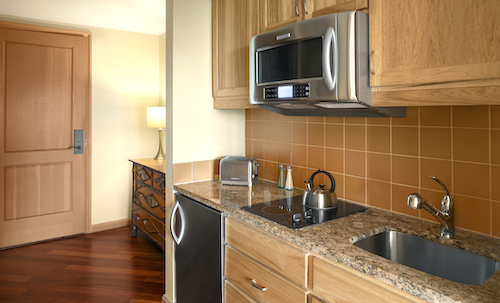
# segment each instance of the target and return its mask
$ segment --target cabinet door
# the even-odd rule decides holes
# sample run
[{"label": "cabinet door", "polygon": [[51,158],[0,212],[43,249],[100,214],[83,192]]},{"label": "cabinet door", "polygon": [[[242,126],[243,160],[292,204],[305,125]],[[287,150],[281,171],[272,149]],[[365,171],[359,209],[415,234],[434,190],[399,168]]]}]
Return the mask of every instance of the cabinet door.
[{"label": "cabinet door", "polygon": [[368,8],[368,0],[308,0],[306,6],[309,11],[313,9],[313,17],[316,17],[328,14],[336,13],[345,11],[362,10]]},{"label": "cabinet door", "polygon": [[500,79],[500,21],[500,7],[497,0],[442,0],[438,1],[428,0],[370,0],[370,46],[372,65],[371,86],[407,86],[487,79]]},{"label": "cabinet door", "polygon": [[303,4],[303,0],[260,0],[260,4],[259,8],[260,14],[260,22],[261,32],[263,32],[303,20],[304,13]]},{"label": "cabinet door", "polygon": [[258,0],[213,0],[212,5],[213,49],[212,53],[213,59],[213,86],[214,108],[241,108],[250,107],[249,100],[249,44],[250,38],[258,33]]}]

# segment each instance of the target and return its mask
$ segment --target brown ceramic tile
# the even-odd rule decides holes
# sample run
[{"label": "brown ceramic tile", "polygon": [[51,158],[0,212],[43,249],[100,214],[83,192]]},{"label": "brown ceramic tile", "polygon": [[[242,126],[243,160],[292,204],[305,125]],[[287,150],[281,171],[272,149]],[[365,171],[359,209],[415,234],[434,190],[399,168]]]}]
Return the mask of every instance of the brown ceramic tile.
[{"label": "brown ceramic tile", "polygon": [[415,187],[403,186],[395,184],[392,184],[392,210],[396,212],[407,214],[412,216],[419,217],[420,211],[411,208],[407,206],[407,198],[410,194],[414,193],[418,193],[418,188]]},{"label": "brown ceramic tile", "polygon": [[174,180],[174,184],[180,183],[191,182],[192,180],[192,162],[187,162],[185,163],[175,163],[173,169]]},{"label": "brown ceramic tile", "polygon": [[219,166],[220,160],[218,159],[214,159],[216,160],[210,160],[209,163],[209,169],[210,179],[218,179],[219,173]]},{"label": "brown ceramic tile", "polygon": [[367,125],[382,125],[389,126],[391,121],[390,118],[382,117],[367,117],[366,120]]},{"label": "brown ceramic tile", "polygon": [[365,127],[363,126],[346,125],[345,128],[345,147],[348,149],[364,150],[365,148]]},{"label": "brown ceramic tile", "polygon": [[325,122],[325,118],[324,117],[314,116],[310,116],[312,117],[307,117],[307,122],[310,123],[323,123]]},{"label": "brown ceramic tile", "polygon": [[324,146],[325,144],[325,128],[324,124],[308,124],[307,127],[307,144],[309,145],[320,146]]},{"label": "brown ceramic tile", "polygon": [[255,141],[254,139],[253,144],[253,156],[256,158],[260,159],[264,159],[264,141]]},{"label": "brown ceramic tile", "polygon": [[343,148],[343,132],[344,126],[342,125],[331,125],[327,124],[325,127],[325,147]]},{"label": "brown ceramic tile", "polygon": [[345,173],[351,175],[362,177],[365,177],[365,154],[364,152],[352,151],[345,151]]},{"label": "brown ceramic tile", "polygon": [[345,178],[343,174],[339,174],[332,172],[330,172],[334,178],[336,185],[335,192],[338,198],[345,198],[344,193],[344,178]]},{"label": "brown ceramic tile", "polygon": [[443,182],[449,191],[453,191],[452,184],[452,162],[448,160],[430,159],[426,159],[424,158],[420,160],[421,162],[421,187],[424,188],[438,190],[442,190],[442,187],[435,181],[429,178],[429,176],[433,176],[437,178]]},{"label": "brown ceramic tile", "polygon": [[245,138],[248,139],[252,139],[253,127],[253,122],[249,121],[246,121],[245,124]]},{"label": "brown ceramic tile", "polygon": [[500,105],[492,105],[491,107],[490,105],[491,119],[491,127],[494,128],[500,128]]},{"label": "brown ceramic tile", "polygon": [[[421,190],[420,194],[430,203],[434,206],[439,209],[441,209],[441,201],[443,197],[443,191],[441,190],[433,190],[421,189]],[[429,221],[438,222],[438,220],[431,214],[427,211],[421,211],[421,218],[429,220]],[[436,227],[436,233],[440,235],[441,229],[441,228]]]},{"label": "brown ceramic tile", "polygon": [[366,187],[367,195],[367,204],[376,207],[388,210],[390,210],[390,194],[391,192],[390,187],[390,183],[377,181],[373,180],[367,180],[367,189]]},{"label": "brown ceramic tile", "polygon": [[490,201],[488,200],[474,198],[470,197],[466,197],[459,195],[455,194],[453,197],[455,205],[455,224],[456,226],[486,234],[490,234]]},{"label": "brown ceramic tile", "polygon": [[418,156],[418,127],[393,127],[392,132],[392,153],[395,154],[414,156]]},{"label": "brown ceramic tile", "polygon": [[294,165],[293,169],[294,187],[296,188],[305,189],[304,180],[309,179],[309,177],[307,173],[307,169],[303,167],[295,167]]},{"label": "brown ceramic tile", "polygon": [[291,151],[292,161],[291,161],[293,166],[301,166],[306,167],[307,163],[307,147],[304,145],[292,145]]},{"label": "brown ceramic tile", "polygon": [[247,121],[251,121],[253,118],[253,114],[252,109],[245,109],[245,120]]},{"label": "brown ceramic tile", "polygon": [[252,133],[253,139],[258,140],[264,140],[265,138],[265,123],[261,122],[263,121],[259,121],[257,122],[253,122],[253,131]]},{"label": "brown ceramic tile", "polygon": [[276,121],[277,119],[278,114],[274,112],[267,110],[265,110],[264,113],[264,120],[269,121]]},{"label": "brown ceramic tile", "polygon": [[264,159],[268,161],[276,161],[276,143],[267,141],[264,144]]},{"label": "brown ceramic tile", "polygon": [[265,109],[257,108],[258,109],[253,109],[253,120],[255,121],[260,120],[258,121],[264,120],[264,111],[266,111]]},{"label": "brown ceramic tile", "polygon": [[293,116],[292,118],[292,122],[296,122],[305,123],[307,122],[307,117],[301,116]]},{"label": "brown ceramic tile", "polygon": [[292,123],[292,130],[291,137],[292,135],[291,141],[292,143],[297,144],[306,144],[307,142],[307,124],[303,123]]},{"label": "brown ceramic tile", "polygon": [[362,117],[345,117],[345,124],[359,124],[364,125],[366,122],[366,118]]},{"label": "brown ceramic tile", "polygon": [[208,160],[206,161],[201,161],[193,162],[193,181],[199,181],[206,180],[210,179],[210,169],[209,162]]},{"label": "brown ceramic tile", "polygon": [[391,155],[387,154],[367,153],[367,177],[370,179],[375,179],[390,182],[390,156]]},{"label": "brown ceramic tile", "polygon": [[492,199],[500,202],[500,166],[491,165],[492,177],[491,182],[492,186]]},{"label": "brown ceramic tile", "polygon": [[324,157],[325,159],[325,148],[322,147],[318,147],[308,146],[307,151],[308,149],[308,159],[307,166],[310,168],[315,169],[319,169],[324,170],[325,168],[325,162]]},{"label": "brown ceramic tile", "polygon": [[272,162],[264,161],[264,179],[275,182],[277,182],[278,169],[278,165],[276,162]]},{"label": "brown ceramic tile", "polygon": [[420,156],[436,158],[451,159],[451,128],[420,128]]},{"label": "brown ceramic tile", "polygon": [[451,106],[425,106],[420,108],[420,126],[451,126]]},{"label": "brown ceramic tile", "polygon": [[494,164],[500,164],[500,130],[491,130],[491,163]]},{"label": "brown ceramic tile", "polygon": [[489,106],[452,106],[453,120],[453,127],[474,127],[489,128]]},{"label": "brown ceramic tile", "polygon": [[454,162],[453,165],[453,179],[454,181],[453,192],[459,194],[488,199],[490,198],[490,182],[489,165],[477,164],[470,163]]},{"label": "brown ceramic tile", "polygon": [[277,117],[277,121],[280,122],[290,122],[292,121],[292,117],[290,116],[286,116],[278,114]]},{"label": "brown ceramic tile", "polygon": [[291,164],[291,144],[289,143],[277,143],[276,146],[276,157],[277,161],[281,164]]},{"label": "brown ceramic tile", "polygon": [[265,127],[265,131],[264,129],[265,135],[265,140],[268,141],[276,141],[277,139],[277,123],[275,122],[267,122],[267,121],[264,123]]},{"label": "brown ceramic tile", "polygon": [[492,235],[496,237],[500,237],[500,203],[494,202],[492,202]]},{"label": "brown ceramic tile", "polygon": [[287,122],[278,122],[277,125],[277,142],[291,143],[291,130],[292,128],[291,123]]},{"label": "brown ceramic tile", "polygon": [[453,133],[453,156],[454,160],[489,163],[489,129],[472,129],[454,128]]},{"label": "brown ceramic tile", "polygon": [[246,157],[253,157],[253,141],[251,140],[245,140],[245,153]]},{"label": "brown ceramic tile", "polygon": [[326,148],[326,161],[325,166],[326,170],[332,172],[343,173],[343,151],[338,149],[332,149]]},{"label": "brown ceramic tile", "polygon": [[390,127],[386,126],[368,126],[367,129],[367,148],[366,146],[367,151],[377,152],[390,153]]},{"label": "brown ceramic tile", "polygon": [[392,182],[409,186],[418,187],[419,185],[419,171],[418,158],[408,157],[392,156]]},{"label": "brown ceramic tile", "polygon": [[355,177],[345,176],[345,199],[360,203],[365,203],[365,179],[363,178],[359,178]]},{"label": "brown ceramic tile", "polygon": [[417,107],[406,107],[406,117],[398,118],[391,118],[392,120],[392,125],[416,126],[418,126],[418,114],[419,108]]},{"label": "brown ceramic tile", "polygon": [[342,124],[344,124],[344,117],[325,117],[325,123]]}]

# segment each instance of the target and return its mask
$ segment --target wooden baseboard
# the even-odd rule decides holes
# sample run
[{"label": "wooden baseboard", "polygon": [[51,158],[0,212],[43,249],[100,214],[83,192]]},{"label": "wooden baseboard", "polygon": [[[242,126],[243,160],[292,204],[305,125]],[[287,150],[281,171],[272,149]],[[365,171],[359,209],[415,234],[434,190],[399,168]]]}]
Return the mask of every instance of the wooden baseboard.
[{"label": "wooden baseboard", "polygon": [[97,224],[95,224],[91,225],[91,228],[90,233],[92,233],[104,231],[123,227],[130,226],[131,224],[131,219],[129,218],[125,218],[127,219],[124,219],[113,221]]}]

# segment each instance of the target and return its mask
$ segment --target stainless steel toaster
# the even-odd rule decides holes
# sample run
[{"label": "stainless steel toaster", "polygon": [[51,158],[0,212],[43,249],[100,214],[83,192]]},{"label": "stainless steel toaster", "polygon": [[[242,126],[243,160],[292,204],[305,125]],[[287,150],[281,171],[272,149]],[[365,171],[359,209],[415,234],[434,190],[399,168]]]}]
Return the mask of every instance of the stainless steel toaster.
[{"label": "stainless steel toaster", "polygon": [[256,184],[257,178],[257,169],[258,165],[256,159],[252,157],[252,158],[237,156],[228,156],[221,159],[219,169],[219,180],[221,185],[231,185],[252,186]]}]

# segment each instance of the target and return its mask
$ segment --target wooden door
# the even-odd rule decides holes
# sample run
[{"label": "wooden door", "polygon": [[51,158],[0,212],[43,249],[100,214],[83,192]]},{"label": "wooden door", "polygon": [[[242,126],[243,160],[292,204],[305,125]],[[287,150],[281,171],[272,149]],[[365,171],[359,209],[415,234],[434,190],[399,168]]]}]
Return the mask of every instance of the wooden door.
[{"label": "wooden door", "polygon": [[260,14],[260,32],[263,32],[293,23],[298,22],[303,20],[305,12],[303,6],[303,0],[260,0],[259,8]]},{"label": "wooden door", "polygon": [[213,73],[212,77],[213,81],[213,86],[214,108],[242,108],[251,107],[249,100],[249,41],[253,36],[258,34],[258,0],[214,0],[212,6],[213,26]]},{"label": "wooden door", "polygon": [[81,35],[61,34],[1,28],[0,37],[4,47],[0,49],[0,70],[2,71],[0,85],[0,114],[2,121],[0,129],[0,248],[77,234],[84,233],[86,226],[86,193],[87,169],[86,164],[87,150],[82,154],[74,154],[73,143],[74,129],[82,129],[88,133],[89,67],[88,38]]},{"label": "wooden door", "polygon": [[370,81],[372,86],[405,86],[500,78],[500,21],[500,6],[497,0],[442,0],[438,1],[428,0],[370,0],[370,46],[373,68]]}]

